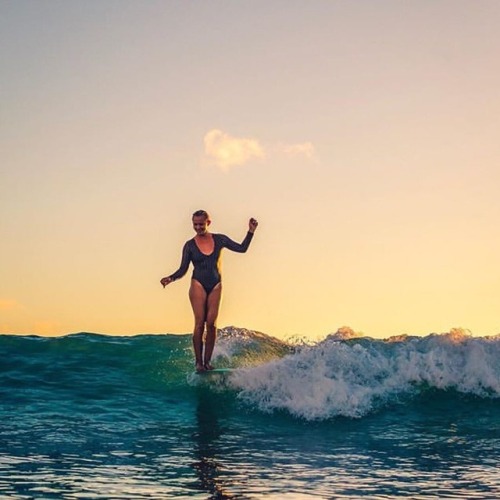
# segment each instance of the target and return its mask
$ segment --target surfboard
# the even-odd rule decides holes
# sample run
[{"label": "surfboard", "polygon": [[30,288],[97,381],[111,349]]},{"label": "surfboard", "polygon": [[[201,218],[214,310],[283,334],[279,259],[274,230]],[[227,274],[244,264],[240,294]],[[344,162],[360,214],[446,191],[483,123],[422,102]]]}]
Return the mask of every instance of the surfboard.
[{"label": "surfboard", "polygon": [[195,372],[195,374],[200,375],[222,374],[228,374],[234,371],[234,369],[232,368],[216,368],[212,370],[207,370],[200,372]]}]

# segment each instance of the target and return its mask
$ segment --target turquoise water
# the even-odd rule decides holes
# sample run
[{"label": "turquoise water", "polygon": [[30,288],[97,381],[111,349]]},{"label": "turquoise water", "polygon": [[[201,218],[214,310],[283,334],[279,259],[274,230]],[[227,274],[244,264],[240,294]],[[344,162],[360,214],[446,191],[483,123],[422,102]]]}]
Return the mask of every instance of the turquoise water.
[{"label": "turquoise water", "polygon": [[314,345],[293,346],[246,329],[228,328],[221,330],[214,361],[217,366],[237,368],[229,374],[202,376],[194,375],[190,335],[145,335],[118,337],[83,333],[55,338],[0,335],[0,498],[29,499],[132,499],[195,498],[203,499],[414,498],[500,498],[500,337],[476,338],[459,332],[423,337],[403,337],[386,341],[336,334]]}]

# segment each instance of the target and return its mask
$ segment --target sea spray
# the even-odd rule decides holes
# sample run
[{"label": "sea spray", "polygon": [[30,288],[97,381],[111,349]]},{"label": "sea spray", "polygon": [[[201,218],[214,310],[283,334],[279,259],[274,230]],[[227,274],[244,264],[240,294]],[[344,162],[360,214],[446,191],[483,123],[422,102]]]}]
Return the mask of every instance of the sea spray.
[{"label": "sea spray", "polygon": [[500,337],[478,338],[454,330],[450,334],[421,337],[404,337],[397,341],[388,341],[366,338],[354,338],[344,335],[333,335],[314,345],[301,347],[294,353],[262,365],[237,371],[231,379],[231,386],[238,391],[238,397],[243,401],[263,411],[284,410],[295,416],[309,420],[320,420],[339,416],[359,418],[400,399],[421,394],[430,388],[438,390],[452,390],[481,397],[500,398]]}]

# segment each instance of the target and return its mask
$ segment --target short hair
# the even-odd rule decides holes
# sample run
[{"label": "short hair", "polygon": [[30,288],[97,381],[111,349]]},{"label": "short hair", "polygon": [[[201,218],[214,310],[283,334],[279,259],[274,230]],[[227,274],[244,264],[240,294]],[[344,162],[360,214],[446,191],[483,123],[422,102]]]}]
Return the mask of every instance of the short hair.
[{"label": "short hair", "polygon": [[204,219],[209,219],[209,214],[204,210],[198,210],[193,213],[192,217],[197,217],[202,216],[206,218]]}]

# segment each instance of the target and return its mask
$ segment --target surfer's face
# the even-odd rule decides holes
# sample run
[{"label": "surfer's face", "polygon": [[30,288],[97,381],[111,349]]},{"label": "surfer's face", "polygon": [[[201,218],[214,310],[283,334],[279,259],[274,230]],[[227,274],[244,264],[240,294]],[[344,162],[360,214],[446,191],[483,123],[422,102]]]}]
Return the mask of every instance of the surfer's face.
[{"label": "surfer's face", "polygon": [[205,234],[209,225],[211,221],[207,218],[204,216],[193,216],[192,220],[193,224],[193,227],[195,231],[198,235]]}]

